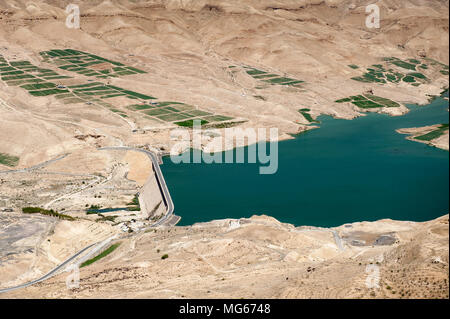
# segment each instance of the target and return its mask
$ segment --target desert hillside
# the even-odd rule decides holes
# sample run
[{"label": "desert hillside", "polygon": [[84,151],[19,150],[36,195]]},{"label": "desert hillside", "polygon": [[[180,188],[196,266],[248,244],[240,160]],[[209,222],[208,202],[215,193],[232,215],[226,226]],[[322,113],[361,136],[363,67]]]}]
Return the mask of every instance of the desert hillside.
[{"label": "desert hillside", "polygon": [[[81,143],[75,137],[84,134],[104,137],[97,145],[152,145],[166,152],[174,142],[170,139],[169,130],[178,127],[178,123],[195,117],[215,129],[232,126],[251,127],[279,127],[280,139],[292,138],[289,134],[311,129],[316,116],[323,114],[349,119],[369,111],[400,115],[406,113],[405,102],[426,103],[430,95],[438,95],[448,84],[448,1],[379,1],[381,20],[380,29],[367,29],[365,8],[371,1],[340,0],[282,1],[231,0],[227,1],[195,0],[128,1],[124,0],[92,1],[72,1],[80,6],[81,18],[79,30],[65,27],[67,1],[15,1],[0,1],[0,63],[3,69],[0,84],[0,106],[2,113],[0,121],[0,152],[19,167],[34,165],[74,150],[87,148],[89,139]],[[346,102],[348,97],[368,93],[375,95],[361,104]],[[94,89],[103,88],[101,97],[79,87],[88,85],[98,84]],[[153,101],[165,110],[154,110],[148,101]],[[378,97],[391,100],[380,104]],[[52,86],[61,85],[61,89],[49,90]],[[217,149],[232,147],[227,145],[217,145]],[[104,59],[95,61],[89,54]],[[132,95],[125,95],[124,90],[132,91]]]},{"label": "desert hillside", "polygon": [[[219,220],[187,227],[164,228],[140,233],[132,237],[117,240],[120,245],[113,253],[80,270],[80,288],[69,290],[66,286],[67,272],[28,288],[1,295],[6,298],[22,297],[29,298],[355,298],[448,298],[449,289],[448,282],[448,215],[432,221],[421,223],[386,220],[348,224],[332,229],[308,227],[295,227],[266,216],[254,216],[250,219],[230,220]],[[375,282],[367,277],[374,274],[375,266],[379,288],[368,288],[366,284]]]},{"label": "desert hillside", "polygon": [[[158,178],[158,166],[152,159],[169,153],[183,139],[171,136],[177,129],[189,132],[184,149],[188,148],[195,120],[207,131],[198,147],[210,152],[236,147],[234,138],[221,140],[225,128],[278,128],[280,140],[293,138],[293,134],[320,128],[316,118],[322,114],[349,120],[375,112],[397,117],[409,113],[408,103],[424,105],[449,87],[449,0],[378,0],[381,15],[380,28],[366,27],[366,8],[373,0],[91,0],[0,0],[0,289],[37,279],[90,245],[112,239],[121,246],[105,258],[83,269],[80,289],[66,290],[64,273],[28,288],[7,293],[0,297],[112,297],[189,297],[308,298],[312,297],[409,298],[448,298],[448,216],[424,223],[385,220],[344,225],[334,229],[295,227],[265,216],[247,219],[213,221],[188,227],[173,227],[179,217],[171,215]],[[448,149],[448,122],[398,130],[410,139]],[[66,27],[66,6],[70,3],[80,5],[80,29]],[[366,288],[367,269],[380,266],[380,289]]]}]

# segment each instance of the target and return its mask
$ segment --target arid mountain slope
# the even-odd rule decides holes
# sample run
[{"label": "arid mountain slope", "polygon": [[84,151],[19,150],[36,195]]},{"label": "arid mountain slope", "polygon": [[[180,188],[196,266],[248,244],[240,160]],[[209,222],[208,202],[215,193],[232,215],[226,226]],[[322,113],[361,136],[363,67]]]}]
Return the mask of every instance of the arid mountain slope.
[{"label": "arid mountain slope", "polygon": [[[65,26],[67,1],[0,1],[0,54],[8,61],[29,61],[33,64],[73,78],[59,80],[60,84],[70,85],[100,80],[86,73],[78,74],[43,60],[40,52],[55,49],[73,49],[90,53],[143,70],[148,73],[111,77],[101,82],[156,97],[160,101],[175,101],[188,104],[201,111],[227,118],[244,127],[279,127],[281,139],[292,138],[288,134],[310,129],[308,115],[300,114],[298,109],[307,109],[312,118],[324,113],[349,119],[367,112],[350,103],[335,103],[336,100],[370,91],[376,95],[402,103],[406,102],[425,103],[429,94],[437,95],[448,85],[448,76],[438,63],[448,64],[448,1],[401,1],[385,0],[377,2],[381,11],[380,29],[367,29],[365,8],[371,1],[342,0],[282,1],[231,0],[227,1],[200,0],[178,1],[70,1],[80,6],[81,18],[80,29],[70,29]],[[101,144],[159,145],[167,150],[173,143],[167,130],[176,127],[172,117],[149,117],[130,108],[129,104],[137,102],[114,97],[105,100],[111,107],[103,107],[96,104],[64,104],[53,96],[32,96],[19,87],[0,81],[0,95],[3,115],[0,121],[0,139],[8,141],[11,130],[20,130],[23,134],[13,134],[15,141],[0,144],[0,152],[19,157],[19,165],[28,166],[79,147],[72,138],[78,134],[102,134],[107,137]],[[421,59],[428,69],[418,69],[429,79],[412,84],[404,81],[380,83],[354,81],[351,77],[359,77],[374,64],[383,63],[385,57],[395,57],[402,60]],[[404,106],[373,111],[398,115],[406,113]],[[282,77],[304,82],[294,85],[273,85]],[[387,62],[383,67],[405,74],[411,71]],[[267,73],[261,77],[248,75],[246,65]],[[278,77],[274,82],[263,82],[268,73]]]},{"label": "arid mountain slope", "polygon": [[[34,286],[2,295],[6,298],[22,297],[29,298],[197,298],[405,298],[448,298],[448,215],[429,222],[420,223],[386,220],[348,224],[334,229],[306,227],[294,227],[264,216],[238,220],[222,220],[185,227],[166,228],[138,234],[129,238],[120,239],[121,245],[113,253],[89,266],[81,269],[79,289],[69,290],[66,286],[66,273]],[[337,243],[333,230],[341,241]],[[167,254],[167,259],[160,258]]]}]

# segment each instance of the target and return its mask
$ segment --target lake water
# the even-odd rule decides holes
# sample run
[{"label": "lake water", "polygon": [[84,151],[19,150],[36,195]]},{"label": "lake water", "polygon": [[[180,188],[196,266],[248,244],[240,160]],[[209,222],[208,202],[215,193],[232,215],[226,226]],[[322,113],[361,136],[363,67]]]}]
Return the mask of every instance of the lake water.
[{"label": "lake water", "polygon": [[420,143],[406,140],[406,135],[398,134],[395,130],[401,128],[415,127],[449,122],[448,102],[440,98],[425,106],[407,105],[411,110],[407,115],[396,117],[379,114],[372,114],[352,120],[334,119],[328,116],[320,116],[320,128],[306,132],[293,139],[279,143],[279,168],[275,175],[259,175],[259,164],[173,164],[168,156],[161,167],[173,199],[176,214],[182,217],[179,226],[217,219],[249,217],[255,214],[267,214],[283,222],[291,223],[297,226],[306,225],[329,227],[357,221],[368,221],[386,218],[415,221],[426,221],[448,213],[449,203],[449,152]]}]

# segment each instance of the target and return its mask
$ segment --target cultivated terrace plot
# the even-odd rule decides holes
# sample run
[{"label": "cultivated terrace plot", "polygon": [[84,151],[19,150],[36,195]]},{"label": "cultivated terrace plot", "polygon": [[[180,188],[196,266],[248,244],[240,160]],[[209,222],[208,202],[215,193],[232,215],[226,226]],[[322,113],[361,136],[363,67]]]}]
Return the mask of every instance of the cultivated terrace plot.
[{"label": "cultivated terrace plot", "polygon": [[136,104],[128,106],[129,110],[138,111],[145,114],[153,119],[166,122],[173,122],[177,125],[187,127],[192,127],[195,120],[199,120],[200,125],[205,125],[209,123],[223,122],[232,120],[234,118],[221,115],[216,115],[212,113],[200,110],[191,105],[189,105],[184,103],[167,101],[165,102],[151,102],[148,104]]},{"label": "cultivated terrace plot", "polygon": [[[39,68],[28,61],[19,61],[9,62],[0,55],[0,78],[9,86],[19,86],[33,96],[53,96],[65,104],[86,103],[105,107],[123,117],[128,117],[127,112],[121,109],[108,99],[122,97],[133,100],[134,104],[128,105],[127,110],[137,112],[160,122],[168,122],[183,126],[192,126],[193,121],[198,119],[202,125],[208,124],[212,126],[216,123],[229,121],[233,118],[200,110],[193,106],[178,102],[154,102],[155,97],[101,82],[83,82],[79,84],[66,86],[48,80],[65,79],[72,77],[62,76],[52,70]],[[41,52],[45,62],[53,62],[62,69],[88,76],[95,76],[99,78],[116,77],[120,75],[147,73],[131,67],[125,66],[121,63],[107,60],[97,56],[79,51],[67,49],[68,50],[54,50]],[[81,65],[86,71],[92,67],[101,65],[103,69],[94,70],[87,72],[78,69],[74,64]],[[107,72],[109,66],[115,72]],[[68,67],[67,63],[71,63],[72,66]],[[125,70],[119,71],[118,67]],[[101,74],[108,74],[107,77]],[[66,64],[61,65],[61,61]]]},{"label": "cultivated terrace plot", "polygon": [[[304,83],[304,81],[298,80],[292,78],[281,76],[277,74],[271,73],[266,72],[249,66],[243,66],[247,74],[259,81],[265,84],[278,85],[290,86],[299,87],[299,84]],[[230,69],[234,69],[237,66],[229,66]]]},{"label": "cultivated terrace plot", "polygon": [[123,65],[123,63],[112,61],[96,55],[72,49],[59,50],[55,49],[55,50],[40,52],[40,55],[44,58],[44,62],[55,64],[61,69],[75,72],[82,75],[89,76],[94,76],[98,78],[104,78],[119,77],[128,75],[148,73],[144,71],[130,66]]},{"label": "cultivated terrace plot", "polygon": [[18,157],[3,153],[0,152],[0,164],[3,165],[13,167],[17,165],[19,161],[19,157]]},{"label": "cultivated terrace plot", "polygon": [[66,79],[70,77],[60,75],[52,70],[48,69],[40,68],[31,64],[29,61],[15,61],[9,62],[0,55],[0,78],[9,86],[19,86],[27,91],[34,96],[44,96],[68,92],[68,90],[59,87],[51,80]]},{"label": "cultivated terrace plot", "polygon": [[362,109],[369,109],[389,107],[399,107],[400,104],[391,100],[370,94],[366,93],[366,94],[354,96],[350,96],[349,98],[343,98],[334,102],[340,103],[344,103],[348,102],[353,104],[357,106]]},{"label": "cultivated terrace plot", "polygon": [[414,136],[413,138],[417,140],[426,141],[430,141],[435,139],[441,136],[447,132],[448,132],[449,128],[449,124],[448,123],[446,124],[442,124],[436,129],[426,134],[418,136]]},{"label": "cultivated terrace plot", "polygon": [[299,110],[299,113],[303,115],[303,116],[308,122],[313,123],[318,123],[318,121],[314,120],[310,114],[309,115],[310,109],[308,108],[303,108]]},{"label": "cultivated terrace plot", "polygon": [[[382,84],[391,83],[398,83],[402,82],[417,86],[429,82],[428,77],[423,73],[433,73],[438,72],[444,75],[448,75],[448,66],[432,59],[426,58],[422,60],[416,59],[412,59],[402,60],[395,57],[386,57],[382,59],[381,64],[375,64],[365,70],[367,71],[361,76],[351,78],[356,81],[370,83],[378,83]],[[357,65],[349,65],[350,68],[355,69],[359,68]]]}]

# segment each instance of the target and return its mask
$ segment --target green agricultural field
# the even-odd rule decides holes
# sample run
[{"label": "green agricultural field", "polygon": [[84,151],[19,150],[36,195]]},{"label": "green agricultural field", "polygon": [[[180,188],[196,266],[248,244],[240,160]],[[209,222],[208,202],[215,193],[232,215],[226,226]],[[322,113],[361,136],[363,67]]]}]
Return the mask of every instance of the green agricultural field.
[{"label": "green agricultural field", "polygon": [[351,96],[349,98],[345,98],[334,101],[340,103],[350,102],[355,105],[361,108],[366,109],[371,108],[394,107],[399,107],[400,104],[388,99],[370,94]]},{"label": "green agricultural field", "polygon": [[408,59],[408,63],[409,62],[413,64],[420,64],[421,62],[419,60],[415,59]]},{"label": "green agricultural field", "polygon": [[[100,82],[93,82],[91,83],[76,85],[69,86],[69,88],[73,89],[84,88],[95,86],[102,85],[104,84]],[[113,86],[107,86],[111,88]]]},{"label": "green agricultural field", "polygon": [[162,109],[177,113],[177,112],[181,112],[179,110],[174,107],[170,106],[166,107],[162,108]]},{"label": "green agricultural field", "polygon": [[280,78],[276,78],[265,80],[263,81],[266,82],[274,84],[281,84],[285,82],[290,82],[295,81],[294,79],[283,77],[278,77]]},{"label": "green agricultural field", "polygon": [[33,91],[29,91],[29,95],[30,94],[34,96],[45,96],[57,94],[62,93],[66,93],[70,92],[67,90],[53,89],[49,89],[47,90]]},{"label": "green agricultural field", "polygon": [[263,74],[261,75],[253,76],[253,78],[257,79],[270,78],[274,77],[278,77],[278,75],[276,74]]},{"label": "green agricultural field", "polygon": [[414,73],[409,73],[408,76],[412,76],[419,79],[427,79],[427,78],[424,74],[417,72],[412,72]]},{"label": "green agricultural field", "polygon": [[3,72],[1,73],[6,72],[15,71],[18,69],[8,66],[6,67],[0,67],[0,72]]},{"label": "green agricultural field", "polygon": [[294,81],[283,83],[280,85],[293,85],[297,84],[304,83],[304,81],[296,80]]},{"label": "green agricultural field", "polygon": [[193,116],[186,115],[182,113],[171,113],[162,115],[155,116],[161,120],[170,122],[174,121],[178,121],[192,117]]},{"label": "green agricultural field", "polygon": [[[391,68],[387,70],[382,64],[373,64],[371,68],[367,68],[367,72],[361,76],[352,78],[353,80],[362,82],[371,83],[377,83],[384,84],[388,82],[393,83],[398,83],[401,81],[408,83],[414,83],[418,80],[424,81],[428,81],[427,77],[423,74],[419,72],[412,72],[406,75],[400,72],[396,72]],[[426,65],[421,63],[421,61],[417,59],[410,59],[403,61],[397,58],[393,57],[382,58],[385,64],[395,65],[404,69],[416,71],[417,66],[423,69],[427,69],[429,67]]]},{"label": "green agricultural field", "polygon": [[70,93],[62,93],[64,94],[60,94],[53,96],[57,99],[63,99],[71,97],[75,97],[74,94]]},{"label": "green agricultural field", "polygon": [[[196,120],[197,119],[190,119],[192,120],[188,120],[180,122],[175,122],[175,124],[184,127],[191,127],[191,129],[194,125],[194,120]],[[210,122],[207,121],[202,119],[200,119],[199,121],[198,119],[200,125],[202,126]]]},{"label": "green agricultural field", "polygon": [[133,91],[127,90],[122,90],[122,92],[127,94],[128,96],[132,96],[137,98],[146,100],[153,99],[157,99],[154,97],[150,96],[139,93]]},{"label": "green agricultural field", "polygon": [[17,165],[19,162],[19,157],[18,157],[3,153],[0,152],[0,164],[3,165],[11,167],[17,166]]},{"label": "green agricultural field", "polygon": [[127,94],[120,93],[116,93],[114,94],[110,94],[99,97],[102,99],[112,98],[120,96],[124,96]]},{"label": "green agricultural field", "polygon": [[[99,78],[117,77],[119,76],[137,74],[148,73],[144,71],[130,66],[126,66],[122,63],[114,61],[92,54],[76,50],[67,49],[65,50],[53,50],[41,52],[40,54],[44,59],[45,62],[49,62],[55,64],[60,68],[88,76],[95,76]],[[99,71],[89,68],[92,66],[104,63],[107,68],[109,62],[109,68]]]},{"label": "green agricultural field", "polygon": [[214,123],[205,125],[205,127],[210,128],[214,128],[218,129],[227,128],[233,127],[244,123],[248,121],[237,121],[235,122],[230,122]]},{"label": "green agricultural field", "polygon": [[253,76],[254,75],[259,75],[268,73],[257,69],[252,69],[247,71],[246,72],[246,73]]},{"label": "green agricultural field", "polygon": [[85,101],[79,98],[67,98],[69,99],[64,99],[61,101],[65,104],[74,104],[81,103],[85,102]]},{"label": "green agricultural field", "polygon": [[399,67],[409,70],[416,70],[416,65],[411,63],[406,62],[401,60],[395,60],[391,62],[391,63]]},{"label": "green agricultural field", "polygon": [[439,137],[445,133],[449,128],[449,124],[441,124],[440,127],[435,130],[431,131],[432,132],[419,136],[413,138],[415,139],[423,141],[430,141]]},{"label": "green agricultural field", "polygon": [[64,76],[44,76],[43,78],[47,80],[63,79],[68,79],[72,77]]},{"label": "green agricultural field", "polygon": [[159,102],[158,105],[160,107],[167,106],[175,104],[184,105],[184,103],[174,102],[170,101],[167,101],[163,102]]},{"label": "green agricultural field", "polygon": [[370,94],[364,94],[365,97],[375,102],[383,105],[387,107],[398,107],[401,105],[391,100],[377,96]]},{"label": "green agricultural field", "polygon": [[45,83],[29,84],[23,85],[20,87],[30,91],[31,90],[38,90],[42,89],[55,88],[56,86],[56,84],[49,82]]},{"label": "green agricultural field", "polygon": [[360,108],[366,109],[373,108],[381,108],[384,106],[369,100],[365,100],[367,101],[353,101],[352,103]]},{"label": "green agricultural field", "polygon": [[298,111],[308,122],[313,123],[320,123],[312,118],[312,117],[309,113],[310,109],[308,108],[301,108],[303,109],[299,109]]},{"label": "green agricultural field", "polygon": [[22,71],[12,71],[8,72],[3,72],[2,71],[1,76],[16,75],[23,74],[25,73]]},{"label": "green agricultural field", "polygon": [[344,98],[342,99],[337,100],[334,102],[339,103],[350,102],[353,100],[350,98]]},{"label": "green agricultural field", "polygon": [[188,111],[188,113],[194,116],[204,116],[211,115],[213,114],[205,111],[197,110],[190,110],[192,111]]},{"label": "green agricultural field", "polygon": [[134,110],[141,110],[154,109],[155,107],[155,106],[147,104],[132,104],[134,105],[129,105],[128,108]]},{"label": "green agricultural field", "polygon": [[409,83],[413,83],[415,82],[415,78],[412,76],[407,75],[407,77],[406,75],[403,79],[403,81]]},{"label": "green agricultural field", "polygon": [[80,265],[80,269],[81,268],[88,266],[93,263],[105,257],[111,253],[115,250],[120,246],[120,243],[116,243],[107,248],[107,249],[100,254],[95,257],[84,262]]},{"label": "green agricultural field", "polygon": [[17,80],[23,79],[36,78],[33,75],[25,74],[21,75],[11,76],[3,76],[0,78],[4,81]]},{"label": "green agricultural field", "polygon": [[189,111],[194,109],[194,107],[189,105],[174,105],[173,107],[178,111],[182,112],[185,111]]},{"label": "green agricultural field", "polygon": [[153,116],[159,115],[173,113],[167,110],[156,108],[158,109],[154,109],[144,112],[145,114]]},{"label": "green agricultural field", "polygon": [[40,79],[34,79],[33,77],[33,79],[10,81],[6,81],[6,84],[9,86],[18,86],[23,84],[36,83],[45,82],[44,80]]},{"label": "green agricultural field", "polygon": [[62,214],[57,212],[53,210],[48,210],[38,207],[25,207],[21,209],[24,214],[39,214],[53,217],[57,217],[60,219],[72,221],[76,219],[75,218],[71,216]]}]

